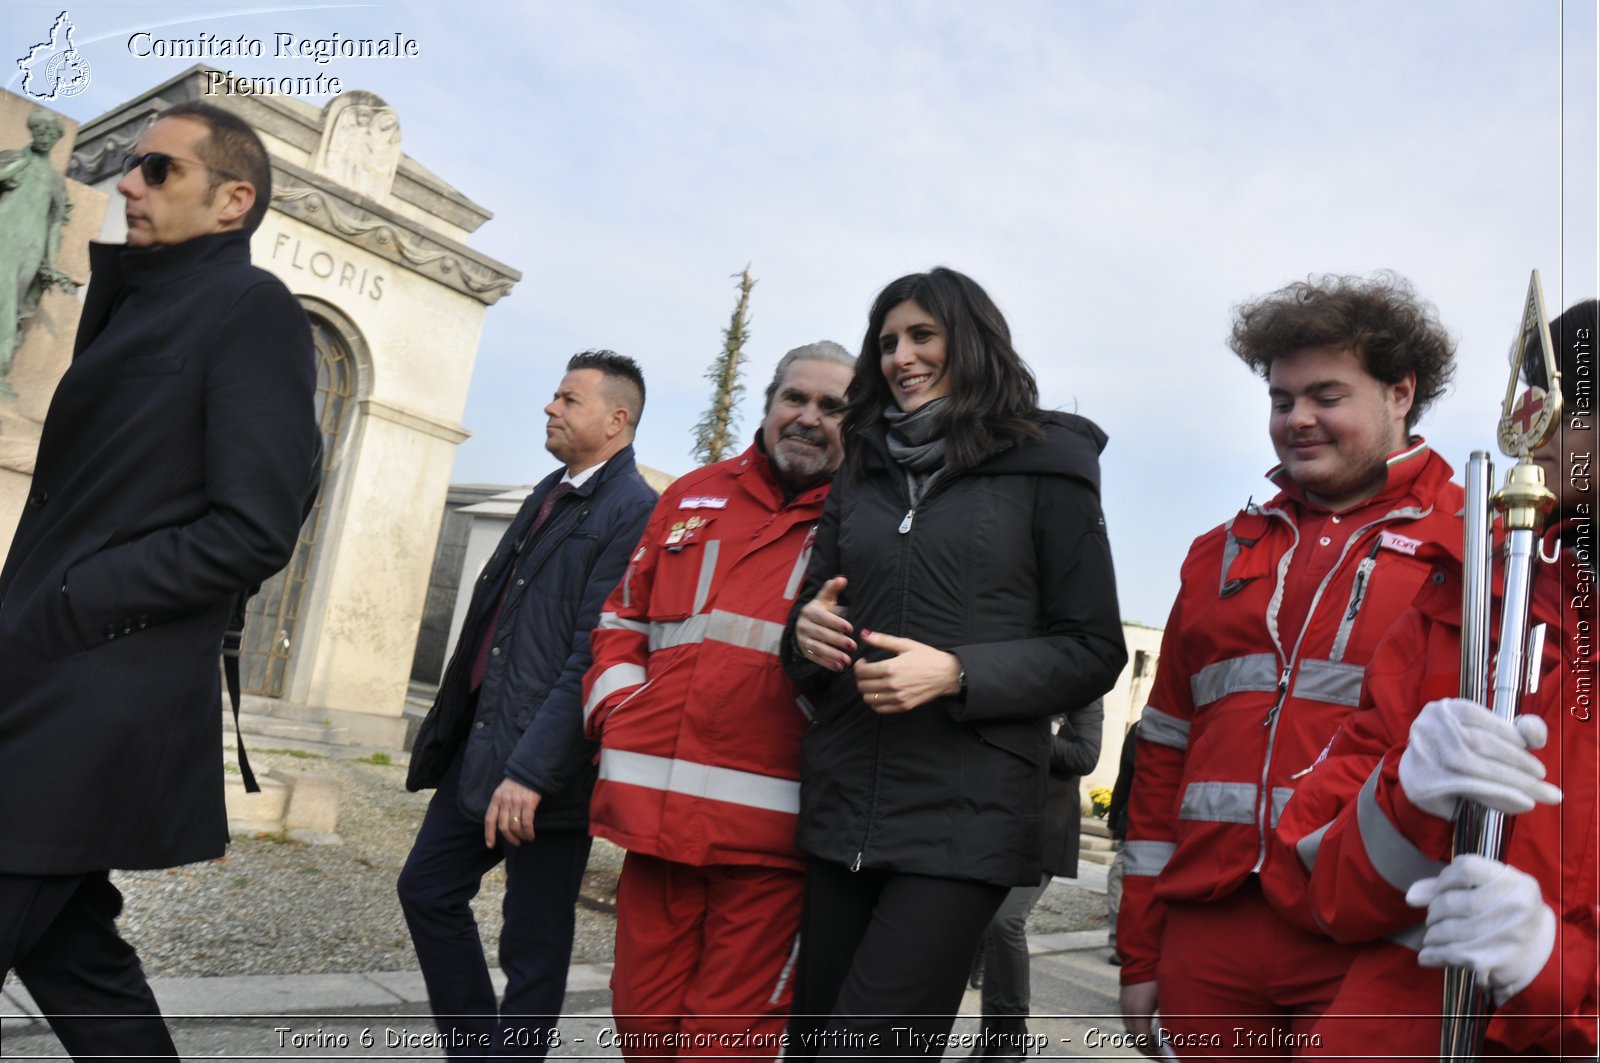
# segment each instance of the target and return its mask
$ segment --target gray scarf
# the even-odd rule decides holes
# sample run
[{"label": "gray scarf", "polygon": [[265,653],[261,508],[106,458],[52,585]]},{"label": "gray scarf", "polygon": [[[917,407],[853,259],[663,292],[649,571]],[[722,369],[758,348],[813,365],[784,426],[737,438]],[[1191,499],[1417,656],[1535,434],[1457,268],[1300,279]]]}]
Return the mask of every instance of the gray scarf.
[{"label": "gray scarf", "polygon": [[948,398],[939,398],[930,401],[908,415],[892,404],[884,409],[884,418],[888,427],[886,442],[891,458],[902,467],[906,476],[911,505],[914,510],[928,488],[946,470],[946,441],[943,436],[943,420],[940,413]]}]

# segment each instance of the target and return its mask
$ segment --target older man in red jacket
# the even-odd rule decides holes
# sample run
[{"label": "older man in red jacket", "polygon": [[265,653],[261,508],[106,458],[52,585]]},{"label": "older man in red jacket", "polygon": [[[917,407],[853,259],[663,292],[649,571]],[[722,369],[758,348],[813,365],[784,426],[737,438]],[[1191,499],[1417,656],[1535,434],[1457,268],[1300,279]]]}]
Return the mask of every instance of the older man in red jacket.
[{"label": "older man in red jacket", "polygon": [[670,1055],[776,1056],[791,998],[790,977],[800,917],[803,861],[794,843],[801,739],[809,712],[777,661],[779,639],[803,576],[832,476],[843,456],[839,427],[855,358],[837,344],[821,342],[792,350],[781,359],[767,394],[767,412],[756,441],[743,455],[687,474],[665,492],[593,637],[594,662],[584,682],[588,731],[601,741],[600,775],[591,809],[592,832],[629,850],[617,889],[618,922],[612,992],[621,1052],[628,1058]]}]

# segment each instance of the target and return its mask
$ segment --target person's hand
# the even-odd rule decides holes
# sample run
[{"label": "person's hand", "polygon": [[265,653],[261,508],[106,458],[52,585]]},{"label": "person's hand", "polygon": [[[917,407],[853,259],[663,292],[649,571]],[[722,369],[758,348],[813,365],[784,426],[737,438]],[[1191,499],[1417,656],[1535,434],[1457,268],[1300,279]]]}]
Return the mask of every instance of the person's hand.
[{"label": "person's hand", "polygon": [[1158,983],[1154,981],[1121,986],[1120,1005],[1125,1029],[1139,1040],[1137,1046],[1149,1058],[1160,1058],[1153,1033],[1153,1017],[1158,1005]]},{"label": "person's hand", "polygon": [[863,630],[862,639],[867,646],[892,652],[894,656],[878,661],[859,660],[854,665],[858,690],[870,708],[880,714],[890,714],[909,711],[938,697],[952,695],[959,691],[960,661],[954,655],[914,640]]},{"label": "person's hand", "polygon": [[1541,718],[1525,715],[1508,724],[1474,701],[1448,697],[1428,703],[1412,723],[1408,745],[1399,762],[1399,778],[1406,795],[1417,808],[1441,818],[1452,818],[1459,800],[1468,799],[1510,815],[1527,812],[1538,803],[1559,804],[1562,791],[1544,780],[1545,768],[1528,750],[1542,749],[1547,739],[1547,727]]},{"label": "person's hand", "polygon": [[1544,901],[1538,882],[1528,874],[1500,862],[1473,854],[1458,855],[1437,877],[1419,880],[1408,889],[1405,901],[1414,907],[1427,907],[1426,930],[1417,962],[1428,967],[1454,966],[1472,968],[1479,983],[1490,990],[1498,1007],[1529,985],[1549,959],[1556,937],[1556,915]]},{"label": "person's hand", "polygon": [[815,597],[803,607],[796,624],[795,633],[797,647],[808,660],[834,672],[841,672],[848,666],[857,643],[850,637],[854,629],[845,618],[838,599],[847,582],[844,576],[835,576],[826,582]]},{"label": "person's hand", "polygon": [[487,849],[496,846],[497,834],[508,844],[516,846],[535,837],[534,816],[541,799],[539,793],[511,778],[505,778],[492,795],[485,817],[485,842]]}]

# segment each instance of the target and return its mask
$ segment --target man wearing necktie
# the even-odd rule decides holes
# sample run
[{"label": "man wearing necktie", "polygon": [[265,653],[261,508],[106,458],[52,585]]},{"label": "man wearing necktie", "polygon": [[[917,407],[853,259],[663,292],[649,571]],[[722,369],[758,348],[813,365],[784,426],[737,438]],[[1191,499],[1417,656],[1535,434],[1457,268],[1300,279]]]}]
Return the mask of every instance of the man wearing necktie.
[{"label": "man wearing necktie", "polygon": [[[581,682],[591,660],[589,642],[604,600],[621,577],[657,498],[636,469],[632,443],[645,398],[643,377],[634,361],[607,350],[575,354],[546,412],[546,449],[565,465],[536,485],[483,570],[434,705],[418,732],[407,781],[408,789],[437,788],[397,886],[439,1028],[451,1058],[543,1055],[551,1044],[564,993],[574,931],[574,906],[589,853],[588,804],[595,777],[594,746],[582,736]],[[504,1001],[498,1005],[470,904],[484,875],[504,859],[507,886],[498,958],[508,981]]]}]

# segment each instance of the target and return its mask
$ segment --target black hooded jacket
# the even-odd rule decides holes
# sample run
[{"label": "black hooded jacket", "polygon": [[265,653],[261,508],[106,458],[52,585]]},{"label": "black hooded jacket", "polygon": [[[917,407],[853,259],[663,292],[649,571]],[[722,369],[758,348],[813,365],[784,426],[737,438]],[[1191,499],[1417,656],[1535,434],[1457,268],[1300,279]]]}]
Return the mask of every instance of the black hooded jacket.
[{"label": "black hooded jacket", "polygon": [[[1043,438],[1000,451],[972,468],[938,479],[907,522],[909,498],[902,469],[889,458],[881,426],[866,442],[865,468],[859,475],[840,472],[828,501],[803,587],[785,633],[782,650],[785,668],[816,705],[804,743],[798,844],[809,854],[841,864],[1009,885],[1037,884],[1041,870],[1041,823],[1050,753],[1049,716],[1092,701],[1110,689],[1126,660],[1108,541],[1099,502],[1098,454],[1107,438],[1092,422],[1069,413],[1042,412]],[[808,661],[795,646],[794,626],[800,610],[833,575],[849,580],[841,601],[853,626],[917,640],[957,655],[966,673],[966,696],[933,700],[910,712],[879,716],[860,698],[852,670],[834,674]]]}]

